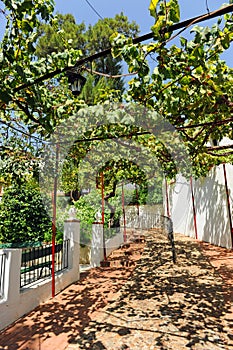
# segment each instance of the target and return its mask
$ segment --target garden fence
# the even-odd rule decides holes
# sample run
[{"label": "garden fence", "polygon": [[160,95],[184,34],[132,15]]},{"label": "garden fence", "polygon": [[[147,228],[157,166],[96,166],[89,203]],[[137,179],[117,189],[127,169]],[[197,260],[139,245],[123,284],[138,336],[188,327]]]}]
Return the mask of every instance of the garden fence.
[{"label": "garden fence", "polygon": [[[45,246],[35,247],[23,249],[22,253],[21,266],[21,277],[20,286],[21,288],[38,280],[52,275],[52,245],[43,245]],[[68,258],[69,240],[66,240],[62,243],[55,245],[55,272],[63,271],[61,270],[68,268]]]}]

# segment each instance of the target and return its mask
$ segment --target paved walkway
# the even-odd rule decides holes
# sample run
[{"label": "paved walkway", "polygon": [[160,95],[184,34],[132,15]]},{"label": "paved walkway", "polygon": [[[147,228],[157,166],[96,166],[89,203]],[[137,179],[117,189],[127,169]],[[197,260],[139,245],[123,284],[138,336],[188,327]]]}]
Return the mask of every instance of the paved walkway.
[{"label": "paved walkway", "polygon": [[[128,248],[117,250],[111,257],[111,267],[93,269],[83,274],[81,280],[68,288],[53,299],[41,306],[0,334],[0,350],[11,350],[19,349],[38,350],[69,350],[73,349],[110,350],[191,349],[198,350],[233,349],[232,315],[231,311],[232,303],[232,269],[224,267],[225,275],[224,279],[218,274],[208,260],[215,261],[216,266],[220,271],[223,267],[217,258],[219,249],[211,251],[212,246],[199,243],[190,238],[179,235],[175,237],[177,252],[177,264],[172,263],[170,247],[166,237],[156,230],[147,231],[145,249],[142,243],[132,245]],[[233,258],[232,253],[228,252],[227,261]],[[137,264],[134,270],[134,265],[137,260]],[[203,253],[203,249],[209,256]]]}]

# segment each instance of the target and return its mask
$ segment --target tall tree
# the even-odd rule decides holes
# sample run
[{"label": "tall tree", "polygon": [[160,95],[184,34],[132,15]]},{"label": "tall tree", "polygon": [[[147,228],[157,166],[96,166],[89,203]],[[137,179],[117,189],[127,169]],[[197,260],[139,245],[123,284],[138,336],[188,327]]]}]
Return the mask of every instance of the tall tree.
[{"label": "tall tree", "polygon": [[[93,54],[97,52],[102,51],[110,47],[110,39],[111,35],[115,32],[121,33],[128,37],[132,38],[137,36],[139,32],[139,27],[134,21],[130,23],[127,17],[123,13],[119,13],[113,18],[104,18],[103,20],[99,20],[94,26],[90,25],[86,33],[87,50],[89,54]],[[96,70],[102,73],[110,75],[116,75],[121,74],[122,70],[122,62],[120,58],[113,58],[112,55],[107,55],[107,56],[100,58],[94,62],[94,66]],[[123,80],[120,78],[114,81],[114,88],[122,90],[124,85]]]},{"label": "tall tree", "polygon": [[60,53],[69,48],[71,44],[74,49],[85,50],[85,41],[86,39],[84,34],[85,30],[85,23],[77,24],[73,15],[71,14],[67,14],[63,15],[58,13],[54,22],[52,26],[46,23],[41,23],[38,32],[38,40],[35,53],[39,58],[43,58],[53,53]]},{"label": "tall tree", "polygon": [[[84,23],[77,24],[73,15],[69,14],[64,15],[60,14],[57,14],[57,20],[53,26],[45,24],[41,24],[38,36],[39,36],[36,51],[37,56],[40,58],[45,57],[53,52],[58,53],[69,47],[76,49],[81,49],[86,56],[93,54],[106,49],[110,47],[110,37],[115,32],[119,32],[124,34],[128,37],[135,37],[139,32],[139,27],[134,21],[130,23],[127,17],[122,14],[117,14],[114,18],[105,18],[92,25],[90,25],[86,31]],[[101,74],[112,75],[120,75],[122,72],[122,61],[118,58],[113,58],[110,54],[90,64],[89,69],[97,71]],[[92,89],[101,80],[100,86],[103,90],[107,88],[119,90],[122,92],[124,89],[124,84],[123,79],[119,78],[113,80],[105,79],[105,82],[103,78],[104,77],[97,74],[92,82]],[[91,101],[94,105],[94,96],[98,89],[93,90]],[[88,80],[89,84],[88,88],[90,93],[90,85],[91,79]],[[90,105],[90,97],[86,100]],[[81,96],[86,98],[86,93]]]}]

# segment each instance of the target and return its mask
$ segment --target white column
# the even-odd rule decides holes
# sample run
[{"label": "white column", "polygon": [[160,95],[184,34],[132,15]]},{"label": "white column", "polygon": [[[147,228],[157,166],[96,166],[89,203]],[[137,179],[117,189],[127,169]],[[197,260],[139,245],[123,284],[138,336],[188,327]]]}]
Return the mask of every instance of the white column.
[{"label": "white column", "polygon": [[4,249],[3,251],[6,255],[6,260],[4,282],[4,293],[3,298],[0,303],[0,329],[2,329],[15,320],[21,316],[18,310],[20,303],[20,277],[21,255],[21,249]]},{"label": "white column", "polygon": [[[4,295],[7,300],[13,300],[17,302],[18,302],[19,295],[20,291],[20,279],[21,257],[21,249],[5,249],[4,252],[6,255],[5,277],[5,282]],[[14,288],[11,287],[14,286]]]},{"label": "white column", "polygon": [[91,252],[91,266],[93,267],[100,266],[100,262],[104,260],[103,241],[103,224],[99,222],[95,222],[92,226],[92,233]]},{"label": "white column", "polygon": [[70,218],[65,221],[64,226],[64,234],[63,238],[64,240],[68,240],[70,241],[68,257],[68,268],[70,269],[74,269],[77,279],[78,280],[80,276],[79,268],[80,248],[80,221],[76,218],[76,214],[75,209],[71,208],[70,213],[69,211]]}]

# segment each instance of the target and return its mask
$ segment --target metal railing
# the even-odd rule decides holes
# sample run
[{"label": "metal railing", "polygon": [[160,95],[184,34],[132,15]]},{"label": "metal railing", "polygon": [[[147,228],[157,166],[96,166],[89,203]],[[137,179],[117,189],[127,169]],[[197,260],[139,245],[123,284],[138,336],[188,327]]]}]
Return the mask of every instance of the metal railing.
[{"label": "metal railing", "polygon": [[[20,286],[21,288],[43,278],[51,276],[52,272],[52,245],[44,245],[44,246],[22,249],[21,268],[21,273]],[[56,273],[68,268],[69,244],[69,240],[67,240],[62,243],[55,245],[55,271]]]},{"label": "metal railing", "polygon": [[5,275],[6,259],[6,254],[4,253],[0,253],[0,299],[4,298],[4,294],[5,284],[4,286],[5,279]]}]

